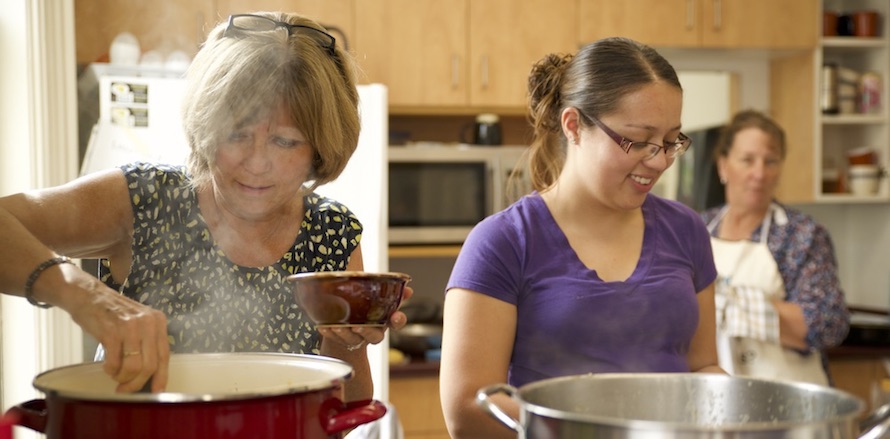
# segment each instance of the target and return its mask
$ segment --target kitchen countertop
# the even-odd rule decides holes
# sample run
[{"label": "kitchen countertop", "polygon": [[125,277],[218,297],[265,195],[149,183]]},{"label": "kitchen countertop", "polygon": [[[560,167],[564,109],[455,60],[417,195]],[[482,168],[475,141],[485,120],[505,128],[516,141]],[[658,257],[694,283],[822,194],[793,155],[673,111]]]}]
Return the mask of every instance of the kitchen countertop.
[{"label": "kitchen countertop", "polygon": [[825,352],[829,358],[870,357],[890,357],[890,345],[886,346],[867,346],[843,345],[828,349]]},{"label": "kitchen countertop", "polygon": [[[839,346],[825,350],[829,358],[880,357],[890,357],[890,341],[886,343],[874,342],[867,344],[859,344],[848,335],[848,340]],[[884,310],[876,310],[851,307],[852,314],[851,325],[851,335],[855,335],[856,331],[865,330],[883,329],[886,323],[887,336],[890,337],[890,319]],[[398,378],[432,376],[438,376],[439,368],[439,361],[428,361],[422,358],[414,358],[403,364],[390,364],[390,378]]]},{"label": "kitchen countertop", "polygon": [[839,346],[825,350],[826,354],[831,358],[868,357],[890,357],[890,317],[885,309],[871,309],[851,306],[851,322],[850,331],[845,341]]},{"label": "kitchen countertop", "polygon": [[[440,362],[436,361],[414,360],[403,364],[390,364],[390,378],[399,378],[429,376],[438,376]],[[882,346],[869,346],[851,345],[841,344],[843,345],[828,349],[825,351],[829,358],[879,357],[890,357],[890,345]]]}]

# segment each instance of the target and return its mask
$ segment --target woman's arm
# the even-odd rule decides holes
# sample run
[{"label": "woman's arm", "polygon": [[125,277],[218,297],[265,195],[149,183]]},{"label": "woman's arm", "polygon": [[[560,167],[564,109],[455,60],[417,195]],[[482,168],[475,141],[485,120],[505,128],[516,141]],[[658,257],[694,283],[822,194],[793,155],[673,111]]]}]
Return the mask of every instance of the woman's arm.
[{"label": "woman's arm", "polygon": [[811,237],[799,234],[793,234],[792,239],[805,239],[810,242],[799,244],[793,243],[785,247],[795,250],[788,259],[779,265],[784,279],[787,296],[786,302],[780,303],[776,306],[780,319],[780,338],[783,345],[799,349],[822,349],[839,345],[847,335],[849,328],[849,315],[837,273],[837,264],[832,242],[828,231],[816,223]]},{"label": "woman's arm", "polygon": [[[120,170],[114,169],[80,178],[62,186],[12,195],[0,198],[0,229],[4,244],[0,249],[0,290],[8,294],[23,295],[26,279],[39,264],[59,254],[74,257],[106,257],[112,261],[116,276],[125,276],[130,266],[130,246],[133,217],[125,178]],[[96,338],[106,349],[105,371],[119,383],[118,391],[133,391],[139,389],[153,375],[153,390],[160,391],[166,386],[169,351],[166,330],[166,319],[162,313],[131,300],[104,285],[94,277],[69,264],[50,266],[38,276],[32,290],[34,299],[64,309],[83,330]],[[125,358],[123,352],[137,353]]]},{"label": "woman's arm", "polygon": [[[485,386],[507,383],[507,372],[513,348],[516,326],[516,306],[488,296],[464,289],[452,289],[447,292],[445,301],[442,355],[440,366],[440,391],[442,407],[449,433],[453,439],[480,438],[516,438],[516,433],[499,423],[481,409],[476,402],[476,392]],[[517,420],[519,411],[516,403],[504,395],[496,395],[492,400]]]},{"label": "woman's arm", "polygon": [[114,169],[86,176],[60,186],[15,194],[0,198],[0,218],[5,245],[0,250],[0,263],[5,269],[0,279],[0,291],[11,291],[22,286],[31,268],[43,260],[30,260],[22,261],[23,257],[35,258],[49,255],[49,249],[74,258],[129,256],[133,223],[133,216],[126,181],[121,171]]},{"label": "woman's arm", "polygon": [[808,349],[806,338],[808,330],[804,315],[801,306],[795,303],[784,301],[774,301],[772,303],[778,316],[779,322],[779,340],[780,344],[791,349],[804,350]]},{"label": "woman's arm", "polygon": [[687,358],[691,372],[719,373],[726,373],[719,366],[716,345],[716,316],[714,296],[715,292],[715,284],[711,283],[708,287],[696,294],[699,308],[699,324],[691,341]]}]

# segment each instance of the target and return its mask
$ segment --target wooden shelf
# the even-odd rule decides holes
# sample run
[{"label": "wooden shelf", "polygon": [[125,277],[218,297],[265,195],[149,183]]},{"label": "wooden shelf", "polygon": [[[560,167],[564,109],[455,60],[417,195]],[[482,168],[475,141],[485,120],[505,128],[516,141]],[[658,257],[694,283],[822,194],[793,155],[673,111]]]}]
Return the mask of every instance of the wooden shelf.
[{"label": "wooden shelf", "polygon": [[821,193],[816,196],[816,202],[821,202],[837,204],[885,204],[890,202],[890,198],[882,194],[870,195],[856,195],[847,193],[829,194]]},{"label": "wooden shelf", "polygon": [[410,245],[390,246],[388,249],[388,254],[390,258],[430,257],[456,257],[458,254],[462,245],[457,244],[453,245]]},{"label": "wooden shelf", "polygon": [[860,124],[864,125],[869,124],[882,124],[887,122],[887,116],[883,114],[849,114],[847,115],[822,115],[824,125],[853,125]]},{"label": "wooden shelf", "polygon": [[827,37],[822,39],[822,46],[826,48],[843,48],[847,49],[864,48],[884,48],[887,44],[885,39],[882,37]]}]

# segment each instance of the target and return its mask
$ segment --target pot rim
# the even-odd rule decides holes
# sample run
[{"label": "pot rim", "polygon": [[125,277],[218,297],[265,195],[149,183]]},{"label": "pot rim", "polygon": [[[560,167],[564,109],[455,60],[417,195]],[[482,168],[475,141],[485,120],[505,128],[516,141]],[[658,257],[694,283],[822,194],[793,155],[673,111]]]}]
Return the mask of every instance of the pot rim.
[{"label": "pot rim", "polygon": [[58,389],[51,385],[54,376],[69,374],[73,372],[104,373],[101,361],[70,365],[45,371],[36,376],[32,382],[33,387],[44,393],[49,397],[58,397],[99,402],[128,403],[179,403],[202,402],[233,401],[284,396],[331,389],[340,385],[355,374],[351,364],[339,359],[318,355],[271,352],[233,352],[231,353],[175,353],[170,356],[170,364],[190,362],[199,364],[203,362],[211,363],[230,362],[236,365],[240,362],[253,361],[284,365],[290,363],[326,373],[326,377],[292,383],[283,383],[279,386],[258,389],[254,391],[197,393],[169,392],[151,393],[147,392],[119,393]]},{"label": "pot rim", "polygon": [[[836,389],[809,383],[775,379],[763,379],[714,373],[691,373],[603,373],[556,377],[526,384],[518,389],[515,397],[520,403],[522,410],[541,416],[560,420],[593,423],[636,430],[665,430],[693,432],[740,432],[785,430],[845,421],[853,422],[858,415],[864,411],[865,405],[863,401],[849,393]],[[815,393],[829,394],[841,399],[845,399],[855,404],[856,410],[821,420],[803,421],[746,422],[728,422],[710,425],[688,422],[677,422],[625,419],[608,416],[569,412],[532,403],[524,400],[524,394],[546,385],[567,381],[629,378],[634,379],[669,379],[682,377],[707,380],[739,380],[751,382],[767,382],[782,386],[793,387]]]},{"label": "pot rim", "polygon": [[374,272],[358,271],[326,271],[322,272],[312,272],[300,273],[287,276],[287,281],[296,282],[307,278],[312,279],[341,278],[383,278],[407,282],[412,279],[410,275],[398,272],[382,272],[378,273]]}]

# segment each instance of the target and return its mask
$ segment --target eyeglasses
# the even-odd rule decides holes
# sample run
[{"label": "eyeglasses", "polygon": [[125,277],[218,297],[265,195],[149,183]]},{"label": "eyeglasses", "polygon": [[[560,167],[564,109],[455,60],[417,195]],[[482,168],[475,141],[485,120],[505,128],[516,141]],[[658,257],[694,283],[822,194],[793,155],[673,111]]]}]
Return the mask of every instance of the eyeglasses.
[{"label": "eyeglasses", "polygon": [[231,29],[247,32],[266,32],[274,30],[280,27],[287,29],[289,37],[294,35],[295,32],[300,32],[313,38],[319,45],[327,50],[332,56],[335,55],[335,46],[336,40],[333,36],[326,32],[317,28],[301,25],[296,25],[271,19],[271,18],[250,14],[239,14],[237,15],[230,15],[224,36],[228,36]]},{"label": "eyeglasses", "polygon": [[596,118],[591,116],[587,116],[596,125],[601,129],[613,140],[617,143],[620,148],[628,154],[632,154],[641,160],[644,161],[654,158],[660,151],[664,151],[668,159],[673,159],[683,154],[691,145],[692,141],[689,137],[682,133],[679,134],[677,140],[663,145],[647,142],[638,142],[630,140],[618,134],[609,128]]}]

